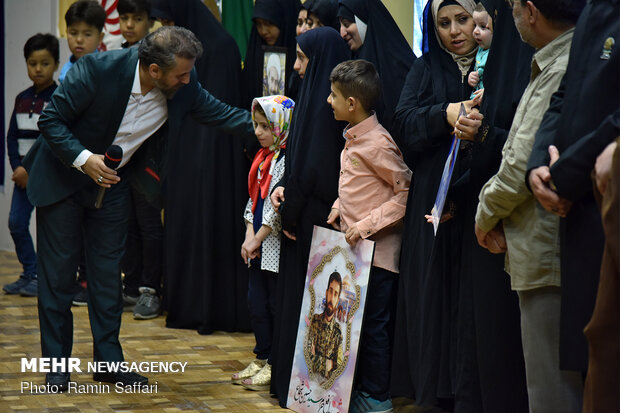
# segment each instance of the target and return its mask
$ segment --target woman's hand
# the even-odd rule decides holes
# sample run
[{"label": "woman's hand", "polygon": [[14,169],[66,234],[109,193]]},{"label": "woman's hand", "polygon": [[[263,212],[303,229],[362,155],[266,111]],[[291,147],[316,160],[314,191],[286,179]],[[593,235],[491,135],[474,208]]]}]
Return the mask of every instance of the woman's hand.
[{"label": "woman's hand", "polygon": [[281,186],[278,186],[273,190],[271,195],[270,198],[273,205],[275,211],[279,213],[279,208],[282,202],[284,202],[284,192],[285,188]]},{"label": "woman's hand", "polygon": [[459,139],[473,141],[478,132],[479,129],[482,124],[482,120],[484,117],[477,109],[473,109],[466,117],[460,117],[457,121],[453,132]]},{"label": "woman's hand", "polygon": [[472,112],[472,108],[480,103],[480,99],[478,96],[473,99],[460,102],[452,103],[449,104],[446,110],[447,120],[450,126],[455,127],[457,121],[459,117],[460,109],[462,103],[467,114],[469,114]]}]

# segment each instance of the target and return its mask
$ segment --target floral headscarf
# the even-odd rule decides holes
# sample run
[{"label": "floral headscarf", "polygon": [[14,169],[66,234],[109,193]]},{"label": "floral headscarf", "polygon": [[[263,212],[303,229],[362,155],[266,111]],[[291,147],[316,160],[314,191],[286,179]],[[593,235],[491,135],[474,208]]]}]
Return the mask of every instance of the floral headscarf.
[{"label": "floral headscarf", "polygon": [[255,98],[252,103],[252,119],[254,120],[256,106],[260,105],[264,112],[271,130],[274,141],[268,148],[261,148],[254,158],[248,177],[248,183],[249,195],[253,202],[252,207],[252,212],[254,212],[256,207],[256,202],[260,193],[261,198],[264,199],[268,193],[273,171],[273,167],[280,154],[281,150],[285,148],[289,132],[292,115],[295,104],[293,100],[285,96],[278,95]]}]

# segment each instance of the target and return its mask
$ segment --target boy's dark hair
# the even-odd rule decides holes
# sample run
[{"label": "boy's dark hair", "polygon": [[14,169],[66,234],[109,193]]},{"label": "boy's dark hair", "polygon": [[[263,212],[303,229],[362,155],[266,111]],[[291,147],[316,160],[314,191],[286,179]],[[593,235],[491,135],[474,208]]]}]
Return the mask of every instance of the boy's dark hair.
[{"label": "boy's dark hair", "polygon": [[[560,26],[571,26],[575,25],[581,12],[585,5],[585,0],[530,0],[547,20]],[[528,0],[516,0],[520,1],[522,6],[525,6]]]},{"label": "boy's dark hair", "polygon": [[155,31],[148,34],[141,42],[138,51],[140,63],[143,67],[149,67],[152,62],[156,64],[165,72],[176,66],[176,57],[180,57],[188,59],[199,59],[203,52],[202,44],[190,30],[176,26],[162,26]]},{"label": "boy's dark hair", "polygon": [[106,17],[106,13],[102,6],[94,0],[79,0],[70,6],[65,15],[65,19],[67,27],[82,22],[95,27],[101,32],[104,28]]},{"label": "boy's dark hair", "polygon": [[337,84],[337,88],[343,94],[345,98],[353,97],[359,101],[365,110],[370,111],[375,110],[381,96],[381,81],[373,64],[365,60],[360,59],[358,60],[348,60],[337,65],[332,71],[330,75],[330,82]]},{"label": "boy's dark hair", "polygon": [[141,13],[145,12],[150,19],[151,7],[151,0],[118,0],[117,10],[119,14],[132,13]]},{"label": "boy's dark hair", "polygon": [[[473,10],[473,12],[477,12],[482,13],[487,12],[487,11],[482,2],[478,2]],[[120,4],[120,0],[119,0],[119,4]]]},{"label": "boy's dark hair", "polygon": [[27,40],[24,46],[24,58],[27,60],[31,54],[35,51],[40,50],[48,50],[54,59],[57,64],[59,61],[59,42],[57,38],[51,34],[44,34],[38,33]]},{"label": "boy's dark hair", "polygon": [[331,274],[328,281],[327,288],[328,289],[332,282],[335,281],[339,284],[339,296],[342,289],[342,282],[341,275],[336,271],[332,273]]}]

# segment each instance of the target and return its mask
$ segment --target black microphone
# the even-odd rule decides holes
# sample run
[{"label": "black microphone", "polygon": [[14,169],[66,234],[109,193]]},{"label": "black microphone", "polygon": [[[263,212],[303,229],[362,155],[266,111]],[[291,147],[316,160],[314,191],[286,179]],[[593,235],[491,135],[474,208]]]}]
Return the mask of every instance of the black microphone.
[{"label": "black microphone", "polygon": [[[122,160],[123,152],[122,148],[117,145],[111,145],[107,150],[104,157],[104,163],[108,168],[115,169],[119,166]],[[106,187],[100,187],[97,196],[96,201],[94,206],[98,209],[101,208],[103,199],[105,193]]]}]

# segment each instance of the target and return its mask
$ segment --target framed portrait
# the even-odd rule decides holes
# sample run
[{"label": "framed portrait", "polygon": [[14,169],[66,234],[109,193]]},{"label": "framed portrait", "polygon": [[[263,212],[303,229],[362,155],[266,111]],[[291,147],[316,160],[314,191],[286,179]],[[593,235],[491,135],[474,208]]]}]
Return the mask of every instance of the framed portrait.
[{"label": "framed portrait", "polygon": [[270,47],[264,46],[263,83],[263,96],[278,95],[284,95],[285,93],[286,78],[285,74],[286,64],[286,48],[276,47]]},{"label": "framed portrait", "polygon": [[345,242],[344,233],[315,226],[311,245],[305,286],[287,402],[287,407],[298,412],[311,412],[332,413],[348,411],[353,382],[367,289],[374,249],[374,241],[361,240],[352,248]]}]

